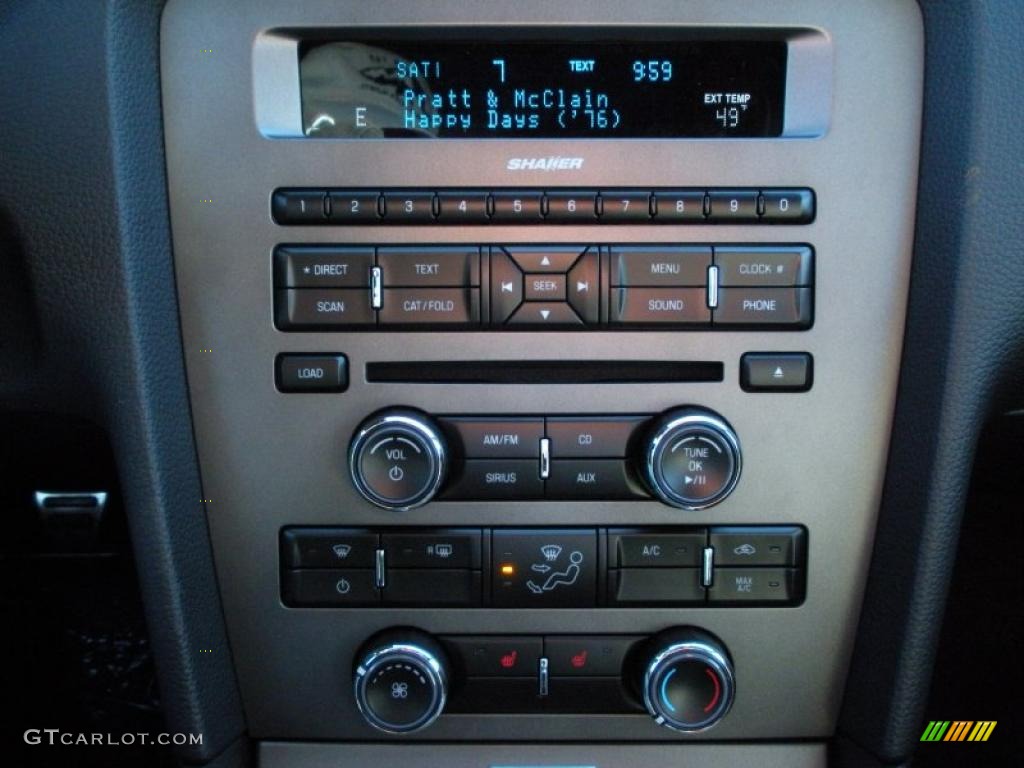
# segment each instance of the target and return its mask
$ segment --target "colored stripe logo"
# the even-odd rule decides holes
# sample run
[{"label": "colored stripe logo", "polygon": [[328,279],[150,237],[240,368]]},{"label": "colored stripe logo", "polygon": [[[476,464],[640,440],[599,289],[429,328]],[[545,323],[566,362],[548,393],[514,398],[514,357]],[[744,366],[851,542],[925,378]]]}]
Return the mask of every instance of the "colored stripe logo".
[{"label": "colored stripe logo", "polygon": [[956,742],[970,741],[979,742],[988,741],[998,721],[930,721],[922,734],[920,741],[939,742],[937,741]]}]

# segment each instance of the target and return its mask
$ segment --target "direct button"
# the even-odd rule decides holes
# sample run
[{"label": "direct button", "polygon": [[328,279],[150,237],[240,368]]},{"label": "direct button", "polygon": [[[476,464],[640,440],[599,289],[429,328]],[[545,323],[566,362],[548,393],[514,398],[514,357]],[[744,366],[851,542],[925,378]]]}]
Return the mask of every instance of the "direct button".
[{"label": "direct button", "polygon": [[347,358],[343,355],[324,355],[282,354],[276,359],[277,389],[282,392],[344,392],[348,387],[348,377]]},{"label": "direct button", "polygon": [[721,286],[805,286],[811,284],[813,252],[809,246],[786,246],[782,247],[715,247],[714,260],[719,269],[719,281]]},{"label": "direct button", "polygon": [[478,248],[446,248],[409,247],[405,248],[378,248],[378,264],[381,268],[383,284],[387,287],[459,287],[479,285],[480,256]]},{"label": "direct button", "polygon": [[469,417],[452,417],[439,420],[443,428],[457,438],[462,447],[463,456],[471,459],[504,458],[530,458],[539,459],[540,441],[544,434],[544,420],[540,418],[521,418],[493,419]]},{"label": "direct button", "polygon": [[274,251],[275,285],[279,288],[353,288],[369,286],[369,274],[374,261],[374,249],[370,247],[341,247],[279,246]]}]

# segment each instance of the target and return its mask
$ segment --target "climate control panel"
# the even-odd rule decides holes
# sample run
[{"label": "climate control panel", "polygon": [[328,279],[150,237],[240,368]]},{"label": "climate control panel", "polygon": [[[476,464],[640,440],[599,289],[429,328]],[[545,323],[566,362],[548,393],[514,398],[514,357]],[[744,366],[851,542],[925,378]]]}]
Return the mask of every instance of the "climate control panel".
[{"label": "climate control panel", "polygon": [[548,499],[583,500],[647,500],[652,496],[673,507],[692,510],[706,508],[724,499],[738,483],[742,456],[738,437],[723,418],[703,408],[676,408],[660,416],[506,417],[450,416],[435,418],[410,409],[388,409],[369,418],[358,429],[349,449],[349,467],[354,485],[367,500],[384,508],[402,511],[421,506],[436,497],[445,500],[525,500]]},{"label": "climate control panel", "polygon": [[281,600],[290,607],[335,608],[376,607],[413,608],[499,608],[782,607],[801,603],[806,589],[807,531],[798,525],[730,526],[637,528],[497,528],[365,529],[290,527],[281,530]]}]

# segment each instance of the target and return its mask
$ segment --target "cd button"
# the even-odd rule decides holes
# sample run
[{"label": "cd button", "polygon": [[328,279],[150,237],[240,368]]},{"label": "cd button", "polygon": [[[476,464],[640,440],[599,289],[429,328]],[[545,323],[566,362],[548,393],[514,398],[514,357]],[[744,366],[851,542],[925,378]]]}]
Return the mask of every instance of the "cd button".
[{"label": "cd button", "polygon": [[629,439],[636,427],[646,419],[639,417],[617,417],[582,419],[564,418],[547,418],[547,434],[551,441],[551,453],[553,458],[619,458],[627,456],[627,447]]}]

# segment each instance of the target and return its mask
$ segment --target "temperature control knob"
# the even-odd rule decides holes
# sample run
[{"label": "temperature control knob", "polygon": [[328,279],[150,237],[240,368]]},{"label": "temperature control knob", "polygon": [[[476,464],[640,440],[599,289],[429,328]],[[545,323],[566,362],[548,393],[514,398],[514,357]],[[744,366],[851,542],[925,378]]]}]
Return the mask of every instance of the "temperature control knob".
[{"label": "temperature control knob", "polygon": [[448,463],[447,450],[441,433],[429,417],[411,409],[392,409],[375,414],[361,425],[351,443],[349,454],[350,471],[355,486],[363,496],[376,505],[393,510],[408,510],[424,505],[432,499],[444,481]]},{"label": "temperature control knob", "polygon": [[650,640],[646,666],[643,673],[642,690],[645,707],[657,723],[677,731],[692,733],[703,731],[711,727],[724,717],[732,705],[735,690],[734,671],[726,650],[716,639],[702,630],[691,628],[678,628],[661,633]]},{"label": "temperature control knob", "polygon": [[643,471],[651,491],[667,505],[692,510],[704,509],[721,501],[736,487],[741,469],[741,453],[737,436],[723,418],[709,411],[693,408],[681,408],[664,413],[656,422],[651,432],[645,453]]},{"label": "temperature control knob", "polygon": [[390,630],[377,636],[368,643],[356,667],[354,678],[354,692],[357,705],[364,718],[375,728],[390,733],[409,733],[428,727],[442,712],[446,703],[449,674],[448,665],[443,649],[435,640],[425,633],[415,630]]}]

